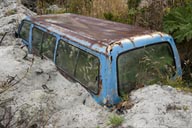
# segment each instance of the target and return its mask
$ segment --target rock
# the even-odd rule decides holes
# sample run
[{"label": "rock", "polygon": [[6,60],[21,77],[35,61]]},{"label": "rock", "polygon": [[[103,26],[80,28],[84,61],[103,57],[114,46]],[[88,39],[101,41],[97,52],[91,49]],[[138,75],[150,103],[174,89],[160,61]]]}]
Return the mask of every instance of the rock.
[{"label": "rock", "polygon": [[14,59],[21,62],[26,56],[27,56],[28,52],[22,49],[18,46],[16,46],[18,45],[14,46],[14,48],[12,52],[12,56],[16,58]]},{"label": "rock", "polygon": [[135,128],[146,127],[146,128],[157,127],[166,128],[171,127],[178,128],[182,127],[189,128],[192,124],[192,95],[188,95],[184,93],[176,91],[177,90],[173,88],[169,86],[170,87],[164,87],[157,85],[152,85],[154,86],[149,86],[139,89],[134,92],[132,92],[131,97],[135,103],[134,104],[133,108],[127,111],[127,114],[125,114],[125,122],[122,127],[126,127],[131,126]]},{"label": "rock", "polygon": [[139,8],[143,8],[148,7],[154,2],[154,3],[158,3],[158,1],[161,5],[166,6],[168,5],[168,0],[154,0],[156,1],[152,0],[141,0],[140,5],[139,3]]},{"label": "rock", "polygon": [[35,71],[36,74],[39,75],[43,73],[43,70],[41,68],[37,68]]},{"label": "rock", "polygon": [[56,5],[52,5],[50,6],[45,10],[53,12],[58,12],[63,9],[61,8],[60,8]]},{"label": "rock", "polygon": [[28,54],[25,59],[31,62],[34,60],[34,55],[32,54]]},{"label": "rock", "polygon": [[17,31],[18,27],[18,23],[27,16],[36,15],[35,13],[26,8],[22,5],[20,4],[15,0],[3,0],[1,4],[0,5],[0,40],[3,37],[4,33],[7,33],[4,39],[3,40],[1,45],[6,45],[4,46],[11,45],[12,45],[16,43],[17,42],[14,36],[15,31]]}]

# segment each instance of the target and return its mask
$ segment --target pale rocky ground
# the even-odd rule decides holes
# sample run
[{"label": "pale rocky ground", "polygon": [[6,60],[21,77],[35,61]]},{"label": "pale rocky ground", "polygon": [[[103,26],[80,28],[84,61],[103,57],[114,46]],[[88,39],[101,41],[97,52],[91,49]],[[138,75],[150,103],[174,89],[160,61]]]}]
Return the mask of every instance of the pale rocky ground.
[{"label": "pale rocky ground", "polygon": [[[13,37],[13,33],[17,27],[18,22],[27,15],[36,15],[31,12],[20,4],[17,3],[16,0],[0,0],[0,40],[5,32],[8,32],[3,41],[0,47],[0,86],[6,81],[9,82],[11,86],[5,85],[0,87],[0,124],[6,125],[10,119],[11,120],[10,125],[6,128],[39,128],[43,127],[47,128],[86,127],[86,128],[95,127],[111,127],[108,124],[110,116],[116,112],[112,112],[107,108],[99,105],[94,101],[90,95],[82,86],[77,83],[71,82],[62,76],[57,70],[55,66],[51,61],[37,57],[27,53],[26,47],[22,48],[22,44],[20,39],[16,39]],[[152,85],[136,90],[131,93],[131,99],[134,104],[134,106],[123,114],[124,121],[121,127],[130,128],[192,128],[192,94],[188,93],[180,92],[169,86]],[[16,14],[8,15],[5,13],[12,9],[16,9],[17,10]],[[2,108],[7,108],[7,114],[5,114],[6,120],[1,120],[6,110]],[[1,92],[6,89],[8,89],[5,92]],[[2,104],[5,99],[6,103]],[[18,81],[19,83],[13,84]],[[0,127],[4,128],[0,125]]]}]

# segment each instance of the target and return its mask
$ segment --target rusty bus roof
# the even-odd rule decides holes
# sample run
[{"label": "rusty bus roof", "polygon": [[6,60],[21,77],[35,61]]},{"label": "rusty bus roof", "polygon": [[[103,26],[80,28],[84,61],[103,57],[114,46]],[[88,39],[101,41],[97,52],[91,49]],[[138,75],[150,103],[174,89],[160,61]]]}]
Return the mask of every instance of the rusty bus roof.
[{"label": "rusty bus roof", "polygon": [[[149,34],[154,33],[150,30],[147,30],[140,27],[109,21],[95,18],[78,15],[74,14],[66,13],[64,14],[44,15],[29,17],[30,20],[36,24],[41,26],[45,28],[49,31],[51,31],[56,32],[62,36],[69,38],[77,42],[77,40],[81,42],[83,42],[80,44],[87,46],[91,48],[93,45],[97,45],[100,47],[104,47],[106,48],[111,44],[117,41],[124,39],[128,39],[132,37],[137,36]],[[86,42],[86,45],[84,44],[82,43]]]}]

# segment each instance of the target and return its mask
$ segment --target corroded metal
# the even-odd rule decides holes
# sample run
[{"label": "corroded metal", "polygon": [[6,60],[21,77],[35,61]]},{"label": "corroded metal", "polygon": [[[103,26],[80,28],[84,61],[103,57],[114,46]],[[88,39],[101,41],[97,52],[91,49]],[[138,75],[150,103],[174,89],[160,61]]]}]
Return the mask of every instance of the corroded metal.
[{"label": "corroded metal", "polygon": [[22,22],[18,30],[19,32],[21,29],[21,27],[24,21],[30,22],[31,26],[30,27],[29,37],[29,41],[23,40],[24,44],[28,45],[29,51],[33,50],[32,38],[33,34],[32,31],[35,27],[39,29],[44,32],[47,32],[56,37],[55,47],[53,60],[57,67],[56,58],[57,60],[57,49],[61,39],[62,40],[71,45],[91,54],[95,56],[99,59],[100,64],[98,78],[96,78],[98,81],[98,93],[96,94],[92,92],[77,79],[66,72],[62,69],[58,67],[59,71],[67,78],[73,81],[74,80],[78,82],[84,86],[87,90],[91,92],[92,96],[99,104],[104,105],[110,105],[118,103],[121,99],[119,92],[118,73],[117,63],[119,55],[134,49],[140,48],[144,48],[145,46],[157,44],[161,43],[166,42],[171,46],[175,62],[177,75],[181,76],[182,74],[180,62],[178,52],[172,37],[168,35],[163,33],[145,29],[140,27],[123,24],[110,21],[72,14],[65,13],[67,14],[45,15],[30,17],[25,18]]},{"label": "corroded metal", "polygon": [[[66,38],[67,35],[71,40],[71,38],[75,40],[81,40],[82,42],[78,41],[78,43],[81,43],[81,44],[93,49],[93,45],[97,45],[98,47],[102,47],[106,48],[111,46],[108,46],[113,43],[120,43],[120,40],[125,39],[131,39],[131,37],[139,36],[153,33],[153,31],[144,29],[140,27],[129,25],[124,24],[110,21],[83,16],[74,14],[70,14],[66,13],[66,14],[49,15],[45,15],[30,17],[31,21],[35,23],[45,27],[48,31],[53,31],[58,32]],[[83,42],[87,42],[88,44],[85,45]]]}]

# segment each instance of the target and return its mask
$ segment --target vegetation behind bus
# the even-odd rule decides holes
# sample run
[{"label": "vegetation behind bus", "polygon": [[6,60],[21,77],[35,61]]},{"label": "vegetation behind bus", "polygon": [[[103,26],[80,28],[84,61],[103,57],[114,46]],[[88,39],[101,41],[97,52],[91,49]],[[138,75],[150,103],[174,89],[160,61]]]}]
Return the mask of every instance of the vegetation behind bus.
[{"label": "vegetation behind bus", "polygon": [[[128,1],[121,0],[119,1],[113,0],[58,0],[37,0],[37,12],[40,14],[57,13],[61,13],[68,12],[100,18],[125,23],[137,25],[148,28],[156,30],[165,31],[171,34],[176,40],[182,63],[183,69],[183,78],[175,78],[178,79],[174,81],[168,78],[170,76],[158,75],[166,77],[160,80],[165,84],[167,83],[176,86],[176,85],[180,88],[187,88],[191,91],[192,83],[192,51],[191,53],[192,45],[192,35],[191,37],[192,22],[190,14],[191,14],[192,6],[191,0],[167,0],[167,2],[162,2],[161,0],[157,1],[152,1],[148,6],[140,7],[141,0],[126,0]],[[61,9],[58,11],[51,11],[46,9],[51,5],[49,4],[57,4]],[[153,64],[152,60],[150,63]]]}]

